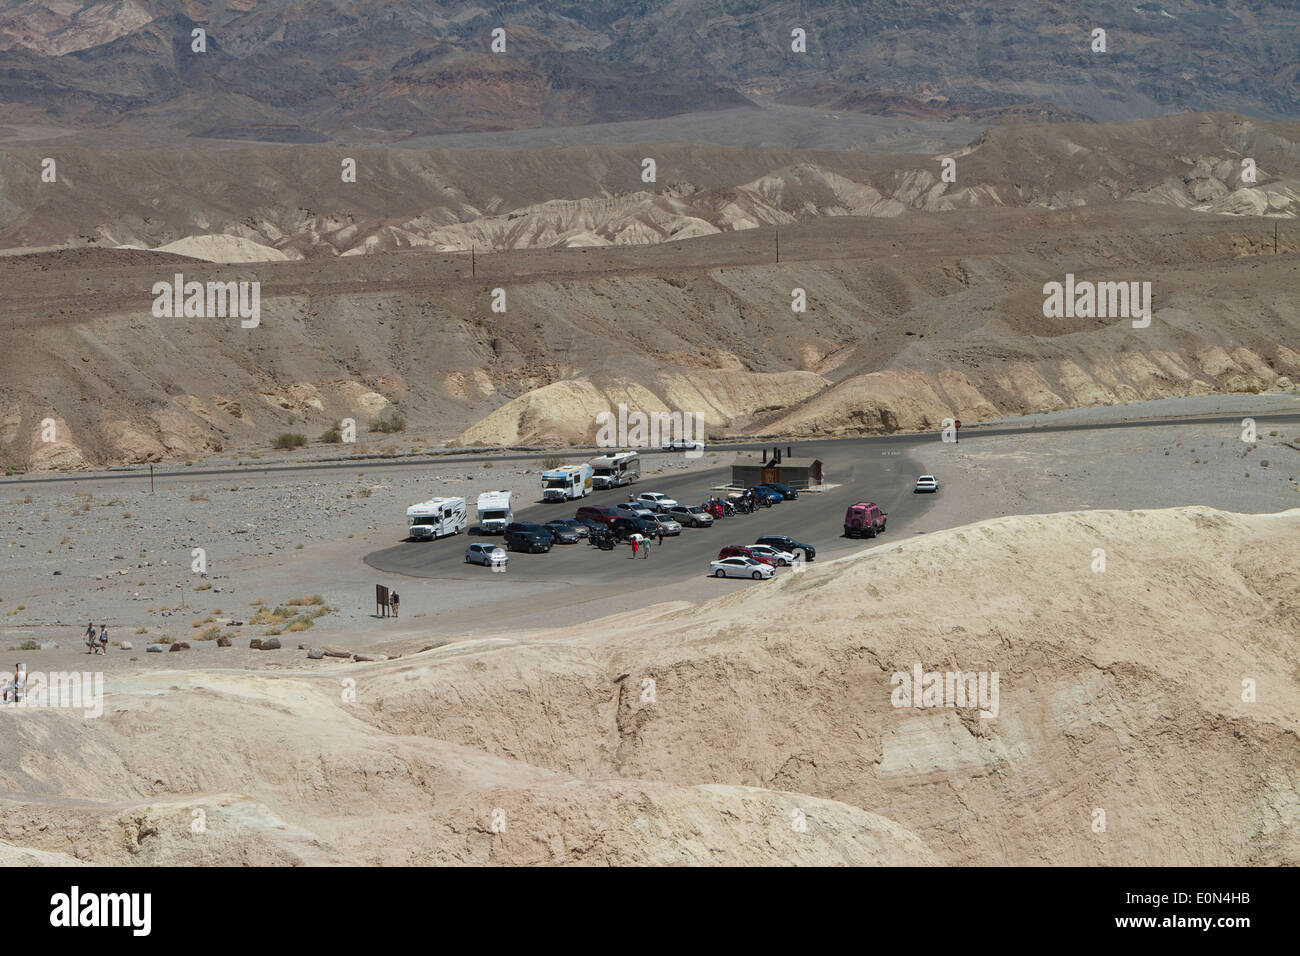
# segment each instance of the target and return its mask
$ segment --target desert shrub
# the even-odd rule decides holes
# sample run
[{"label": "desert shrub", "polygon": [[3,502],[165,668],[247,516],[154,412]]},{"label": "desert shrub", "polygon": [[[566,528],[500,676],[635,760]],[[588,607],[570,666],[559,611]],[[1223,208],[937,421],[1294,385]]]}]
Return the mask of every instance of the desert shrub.
[{"label": "desert shrub", "polygon": [[39,643],[30,639],[17,646],[16,650],[29,651],[39,650]]},{"label": "desert shrub", "polygon": [[370,428],[371,432],[392,433],[404,431],[405,427],[405,419],[395,409],[391,407],[371,423]]},{"label": "desert shrub", "polygon": [[558,455],[546,455],[543,460],[543,467],[547,470],[554,470],[559,468],[563,463],[563,458]]},{"label": "desert shrub", "polygon": [[273,447],[286,450],[301,447],[307,444],[307,437],[298,433],[282,433],[274,440]]},{"label": "desert shrub", "polygon": [[214,625],[203,630],[198,636],[197,640],[207,641],[214,640],[220,635],[221,631],[220,626]]},{"label": "desert shrub", "polygon": [[285,602],[289,607],[316,606],[324,604],[324,598],[317,594],[304,597],[293,598]]}]

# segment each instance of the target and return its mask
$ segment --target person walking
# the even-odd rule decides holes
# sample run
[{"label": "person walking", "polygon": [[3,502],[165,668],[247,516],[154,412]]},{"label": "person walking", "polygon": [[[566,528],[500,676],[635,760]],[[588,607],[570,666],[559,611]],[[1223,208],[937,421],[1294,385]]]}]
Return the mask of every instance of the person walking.
[{"label": "person walking", "polygon": [[663,541],[664,533],[662,525],[660,525],[657,530],[658,545],[662,546]]},{"label": "person walking", "polygon": [[102,624],[99,639],[100,652],[106,656],[108,644],[108,635],[107,624]]},{"label": "person walking", "polygon": [[96,635],[95,626],[92,621],[87,627],[84,639],[88,649],[88,653],[94,654],[96,649]]},{"label": "person walking", "polygon": [[648,559],[652,540],[652,538],[648,536],[644,540],[642,550],[644,558]]},{"label": "person walking", "polygon": [[394,591],[390,593],[390,605],[393,617],[396,618],[399,616],[400,595]]},{"label": "person walking", "polygon": [[637,534],[633,534],[630,539],[632,551],[632,559],[635,560],[637,556],[639,548],[641,535]]}]

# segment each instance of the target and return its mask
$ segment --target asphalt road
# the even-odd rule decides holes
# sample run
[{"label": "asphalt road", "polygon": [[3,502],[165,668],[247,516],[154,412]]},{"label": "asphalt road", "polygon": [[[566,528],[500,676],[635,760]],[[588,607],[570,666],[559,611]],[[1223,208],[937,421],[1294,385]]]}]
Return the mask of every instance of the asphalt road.
[{"label": "asphalt road", "polygon": [[[668,538],[632,567],[630,546],[622,545],[613,552],[602,552],[583,541],[574,545],[556,545],[544,555],[511,551],[507,574],[512,581],[557,581],[607,584],[625,579],[643,584],[648,579],[661,583],[704,575],[722,546],[753,543],[762,534],[784,534],[816,547],[818,560],[862,549],[867,540],[843,538],[843,518],[848,505],[865,500],[877,502],[889,516],[884,541],[907,532],[908,525],[926,512],[936,496],[913,494],[916,476],[933,468],[942,482],[941,456],[946,448],[935,435],[911,436],[818,443],[817,450],[828,482],[840,485],[828,491],[808,493],[754,513],[718,519],[708,528],[684,528],[680,536]],[[479,540],[501,541],[500,536],[481,538],[472,532],[429,542],[403,542],[365,556],[365,563],[383,572],[423,578],[487,580],[505,578],[484,567],[463,562],[466,545]],[[730,464],[685,475],[647,476],[631,487],[595,492],[581,501],[547,504],[532,502],[515,508],[516,520],[543,523],[557,517],[572,518],[578,506],[586,504],[611,505],[625,500],[630,492],[660,491],[684,504],[699,504],[711,494],[710,488],[730,480]]]}]

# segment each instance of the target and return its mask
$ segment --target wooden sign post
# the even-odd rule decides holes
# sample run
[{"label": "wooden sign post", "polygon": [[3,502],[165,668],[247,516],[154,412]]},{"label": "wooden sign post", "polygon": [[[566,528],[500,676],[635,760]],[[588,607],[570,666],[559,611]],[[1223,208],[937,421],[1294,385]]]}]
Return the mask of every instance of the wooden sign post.
[{"label": "wooden sign post", "polygon": [[380,585],[376,585],[376,593],[377,613],[382,617],[388,616],[390,607],[389,596],[389,590],[386,586]]}]

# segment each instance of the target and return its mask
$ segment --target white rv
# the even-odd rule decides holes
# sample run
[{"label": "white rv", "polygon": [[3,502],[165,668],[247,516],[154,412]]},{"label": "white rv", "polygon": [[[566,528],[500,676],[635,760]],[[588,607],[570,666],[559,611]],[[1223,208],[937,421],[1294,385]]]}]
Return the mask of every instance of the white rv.
[{"label": "white rv", "polygon": [[477,501],[477,511],[480,533],[485,534],[497,534],[504,533],[505,527],[514,520],[511,504],[511,492],[503,490],[496,492],[488,492],[479,495]]},{"label": "white rv", "polygon": [[542,472],[542,499],[547,502],[559,502],[585,497],[591,493],[593,485],[593,470],[590,464],[564,466],[558,469]]},{"label": "white rv", "polygon": [[430,540],[449,535],[454,535],[466,529],[468,524],[466,499],[457,497],[455,498],[437,498],[409,507],[406,512],[409,537],[413,540]]},{"label": "white rv", "polygon": [[630,485],[639,479],[639,458],[636,451],[612,453],[594,458],[589,462],[593,472],[593,486],[597,489],[605,489]]}]

